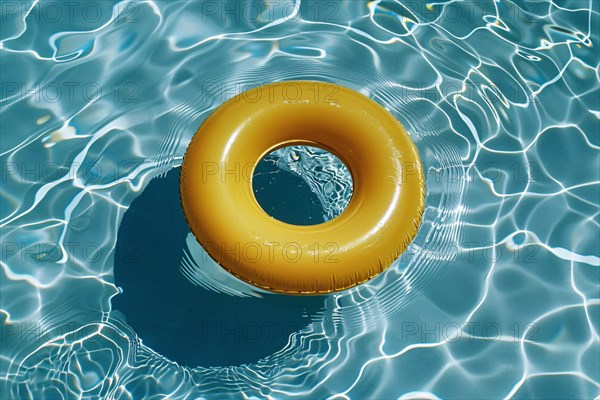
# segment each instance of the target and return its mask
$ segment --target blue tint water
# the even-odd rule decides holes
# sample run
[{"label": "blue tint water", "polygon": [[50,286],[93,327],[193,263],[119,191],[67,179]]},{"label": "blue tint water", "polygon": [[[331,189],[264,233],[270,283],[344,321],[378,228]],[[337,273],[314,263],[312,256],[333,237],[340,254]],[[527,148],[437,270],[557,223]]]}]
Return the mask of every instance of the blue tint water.
[{"label": "blue tint water", "polygon": [[[230,2],[91,2],[92,6],[29,1],[1,3],[1,135],[2,179],[0,223],[2,229],[0,387],[2,398],[241,398],[350,398],[355,399],[464,398],[593,398],[599,395],[600,377],[600,162],[599,3],[594,1],[396,1],[290,2]],[[426,208],[420,231],[408,250],[380,276],[349,291],[308,299],[271,295],[234,279],[208,261],[182,221],[173,177],[194,131],[216,106],[239,92],[265,82],[316,78],[356,89],[383,105],[405,126],[417,146],[426,171]],[[301,178],[315,193],[324,214],[340,209],[346,194],[341,177],[332,192],[317,172],[336,168],[330,159],[309,155],[300,171],[283,152],[276,167]]]}]

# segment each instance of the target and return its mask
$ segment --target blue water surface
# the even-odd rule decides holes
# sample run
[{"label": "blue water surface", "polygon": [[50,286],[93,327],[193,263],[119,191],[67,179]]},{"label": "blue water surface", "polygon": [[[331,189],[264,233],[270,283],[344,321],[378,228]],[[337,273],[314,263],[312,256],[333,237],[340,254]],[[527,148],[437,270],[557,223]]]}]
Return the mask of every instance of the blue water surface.
[{"label": "blue water surface", "polygon": [[[600,397],[600,52],[600,2],[589,0],[290,1],[19,1],[0,2],[1,131],[0,392],[1,399],[265,399],[592,399]],[[355,89],[386,107],[405,127],[419,150],[426,176],[426,207],[419,233],[405,253],[381,275],[353,289],[325,296],[297,297],[268,294],[228,275],[207,257],[187,228],[178,199],[178,174],[185,150],[200,123],[223,101],[260,84],[287,80],[321,80]],[[278,151],[262,165],[254,185],[266,211],[294,218],[295,223],[314,223],[339,215],[352,194],[349,172],[328,154],[303,147]]]}]

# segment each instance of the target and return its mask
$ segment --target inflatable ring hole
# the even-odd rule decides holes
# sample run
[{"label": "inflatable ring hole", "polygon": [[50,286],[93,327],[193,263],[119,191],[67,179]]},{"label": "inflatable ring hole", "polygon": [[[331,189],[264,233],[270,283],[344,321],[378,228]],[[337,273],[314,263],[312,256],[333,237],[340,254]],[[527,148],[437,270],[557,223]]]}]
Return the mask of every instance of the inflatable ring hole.
[{"label": "inflatable ring hole", "polygon": [[295,225],[316,225],[330,220],[341,214],[349,203],[353,190],[353,183],[351,174],[347,166],[339,157],[325,149],[313,146],[297,145],[289,145],[270,152],[260,160],[253,172],[252,179],[253,193],[258,204],[268,215],[282,222]]}]

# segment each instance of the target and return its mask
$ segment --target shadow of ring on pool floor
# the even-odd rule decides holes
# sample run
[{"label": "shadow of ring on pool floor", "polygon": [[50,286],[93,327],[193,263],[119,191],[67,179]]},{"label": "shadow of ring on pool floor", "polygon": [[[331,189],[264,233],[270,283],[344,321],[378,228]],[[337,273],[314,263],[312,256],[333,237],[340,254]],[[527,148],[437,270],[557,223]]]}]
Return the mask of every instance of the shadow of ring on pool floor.
[{"label": "shadow of ring on pool floor", "polygon": [[[186,239],[190,232],[181,207],[179,195],[179,168],[171,170],[165,177],[153,179],[125,213],[118,232],[114,269],[115,283],[123,292],[112,298],[112,309],[120,311],[145,345],[171,360],[187,366],[231,366],[255,362],[281,349],[287,344],[290,334],[308,325],[322,310],[325,296],[300,297],[266,293],[259,297],[242,297],[216,292],[194,284],[182,274],[180,267],[186,246]],[[303,182],[300,178],[288,177],[273,184],[274,193],[283,193],[290,197],[291,190],[297,191]],[[296,204],[281,204],[282,194],[260,202],[263,207],[294,209]],[[301,207],[320,207],[309,212],[314,216],[322,211],[318,201],[306,201],[306,195],[296,197],[302,201]]]}]

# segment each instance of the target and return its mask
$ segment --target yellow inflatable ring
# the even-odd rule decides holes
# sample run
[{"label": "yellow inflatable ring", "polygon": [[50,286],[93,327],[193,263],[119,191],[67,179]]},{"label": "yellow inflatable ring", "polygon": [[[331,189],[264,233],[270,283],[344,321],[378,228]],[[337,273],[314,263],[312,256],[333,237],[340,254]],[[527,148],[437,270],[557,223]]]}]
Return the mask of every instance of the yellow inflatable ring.
[{"label": "yellow inflatable ring", "polygon": [[[317,294],[343,290],[367,281],[383,271],[403,252],[414,237],[419,227],[424,206],[424,177],[417,149],[400,123],[380,105],[361,94],[341,86],[320,82],[297,81],[276,83],[254,88],[225,102],[200,126],[186,151],[181,171],[180,190],[183,209],[191,230],[199,242],[213,259],[233,275],[253,285],[274,292],[293,294]],[[324,149],[339,157],[347,166],[353,178],[353,195],[347,207],[338,217],[318,225],[300,226],[284,223],[269,216],[257,202],[253,194],[252,179],[253,169],[264,156],[277,149],[292,145],[309,145]]]}]

